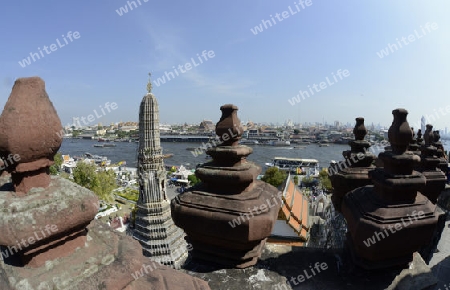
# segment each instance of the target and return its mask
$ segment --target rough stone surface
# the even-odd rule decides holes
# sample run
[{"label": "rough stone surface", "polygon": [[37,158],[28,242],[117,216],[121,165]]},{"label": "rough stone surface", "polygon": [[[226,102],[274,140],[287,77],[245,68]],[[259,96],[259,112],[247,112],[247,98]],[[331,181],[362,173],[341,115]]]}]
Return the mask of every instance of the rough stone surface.
[{"label": "rough stone surface", "polygon": [[[106,289],[110,290],[121,289],[164,289],[168,290],[177,289],[209,289],[207,283],[153,262],[142,255],[142,249],[137,241],[120,233],[112,232],[108,226],[95,219],[88,227],[88,233],[86,243],[69,256],[46,262],[44,266],[39,268],[17,267],[1,263],[0,272],[0,282],[3,287],[7,285],[12,289],[80,289],[89,290]],[[29,288],[20,288],[26,285]],[[133,274],[139,278],[134,279]]]},{"label": "rough stone surface", "polygon": [[[192,260],[183,268],[185,272],[208,282],[212,290],[229,290],[233,289],[248,290],[266,290],[270,289],[277,290],[281,289],[316,290],[375,290],[386,289],[397,275],[401,272],[402,268],[390,268],[385,270],[371,271],[365,270],[354,265],[347,251],[335,251],[311,248],[289,246],[266,243],[261,256],[256,265],[243,269],[225,269]],[[314,267],[316,263],[326,263],[328,269],[312,274],[310,266]],[[300,282],[301,274],[305,279]]]},{"label": "rough stone surface", "polygon": [[17,192],[25,193],[34,186],[46,187],[50,181],[48,174],[48,167],[53,164],[53,156],[58,150],[62,141],[61,134],[62,126],[59,118],[45,90],[45,83],[40,77],[32,77],[30,78],[19,78],[15,83],[9,98],[0,117],[0,157],[7,158],[10,154],[19,156],[20,159],[7,165],[6,170],[14,175],[12,177]]},{"label": "rough stone surface", "polygon": [[0,209],[1,213],[0,222],[0,243],[4,251],[9,251],[13,256],[4,260],[8,263],[14,265],[26,265],[30,267],[40,267],[48,260],[71,254],[75,248],[84,244],[86,237],[85,228],[90,222],[98,211],[98,199],[92,192],[69,181],[58,177],[52,177],[50,184],[47,188],[32,188],[26,196],[17,196],[15,192],[11,191],[12,187],[10,176],[0,177]]},{"label": "rough stone surface", "polygon": [[[157,265],[143,256],[138,242],[129,237],[112,232],[109,226],[95,221],[86,228],[97,212],[99,206],[97,197],[90,191],[59,177],[50,177],[48,168],[52,163],[53,157],[60,144],[60,133],[52,130],[61,127],[60,121],[45,92],[43,81],[37,77],[17,80],[0,120],[0,154],[11,154],[15,152],[22,154],[21,162],[8,168],[12,175],[0,177],[0,248],[1,252],[0,273],[0,281],[1,289],[108,289],[210,289],[205,282]],[[26,127],[20,120],[25,120],[29,123]],[[12,121],[18,119],[20,127]],[[37,130],[41,124],[44,131]],[[141,279],[144,273],[149,275]],[[24,137],[24,132],[31,138]]]},{"label": "rough stone surface", "polygon": [[412,289],[417,290],[431,290],[437,283],[437,279],[433,274],[429,266],[425,263],[420,254],[416,252],[413,255],[413,260],[410,264],[408,269],[404,269],[394,280],[392,283],[386,290],[408,290]]},{"label": "rough stone surface", "polygon": [[26,197],[17,197],[14,191],[2,190],[10,186],[11,188],[10,177],[0,177],[0,208],[1,212],[0,225],[0,232],[3,234],[0,237],[0,244],[8,246],[17,244],[21,239],[27,239],[34,236],[35,233],[42,235],[41,230],[45,230],[45,225],[53,225],[57,228],[56,235],[67,232],[74,228],[82,227],[88,225],[98,211],[99,204],[98,199],[92,192],[69,181],[59,177],[53,176],[49,187],[45,189],[41,188],[33,188]]}]

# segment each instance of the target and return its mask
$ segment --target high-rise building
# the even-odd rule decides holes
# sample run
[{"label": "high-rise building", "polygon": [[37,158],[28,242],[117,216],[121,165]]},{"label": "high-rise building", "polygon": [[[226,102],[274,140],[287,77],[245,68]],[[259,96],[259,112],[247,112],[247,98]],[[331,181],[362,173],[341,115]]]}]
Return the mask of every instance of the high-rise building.
[{"label": "high-rise building", "polygon": [[421,121],[421,130],[422,134],[424,134],[426,129],[426,120],[424,116],[422,116]]},{"label": "high-rise building", "polygon": [[166,172],[164,167],[162,149],[160,145],[159,116],[159,110],[157,101],[155,97],[151,92],[151,82],[147,87],[148,92],[143,98],[140,105],[139,116],[139,138],[138,161],[139,187],[139,198],[137,204],[137,208],[134,234],[134,238],[138,240],[142,246],[144,255],[150,257],[155,261],[174,268],[178,270],[187,258],[187,245],[184,239],[185,234],[182,229],[175,226],[172,220],[171,215],[170,202],[167,197],[166,176]]}]

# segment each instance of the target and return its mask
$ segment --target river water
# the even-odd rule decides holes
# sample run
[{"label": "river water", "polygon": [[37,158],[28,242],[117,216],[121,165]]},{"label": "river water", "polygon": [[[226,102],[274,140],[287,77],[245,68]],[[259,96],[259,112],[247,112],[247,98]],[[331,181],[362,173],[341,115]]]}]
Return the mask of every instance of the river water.
[{"label": "river water", "polygon": [[[339,161],[343,159],[342,155],[342,151],[351,149],[348,145],[332,144],[328,147],[320,147],[316,144],[311,144],[299,149],[291,147],[258,146],[251,146],[254,152],[247,158],[264,168],[264,164],[272,161],[274,157],[303,158],[313,158],[319,160],[320,167],[328,167],[331,160]],[[106,156],[113,163],[121,161],[126,161],[129,167],[136,167],[138,143],[115,142],[116,147],[94,147],[94,144],[102,144],[95,140],[71,139],[64,139],[61,147],[59,151],[63,154],[68,154],[72,157],[77,156],[83,156],[86,152],[97,155]],[[162,142],[163,154],[174,154],[173,157],[165,159],[165,164],[178,166],[183,165],[189,168],[195,168],[196,164],[207,162],[206,155],[202,154],[196,157],[186,148],[191,147],[199,147],[202,143],[166,142]]]}]

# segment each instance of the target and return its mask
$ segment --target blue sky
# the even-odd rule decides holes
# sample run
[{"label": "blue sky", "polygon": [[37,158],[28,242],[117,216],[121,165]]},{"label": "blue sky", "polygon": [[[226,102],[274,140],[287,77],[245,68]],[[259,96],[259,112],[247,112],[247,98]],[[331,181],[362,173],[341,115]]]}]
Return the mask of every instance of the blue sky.
[{"label": "blue sky", "polygon": [[[443,128],[449,125],[450,113],[445,112],[450,103],[448,84],[450,77],[450,1],[366,1],[354,0],[332,1],[311,1],[312,5],[301,7],[297,0],[261,1],[187,1],[135,0],[137,6],[131,10],[125,0],[72,1],[48,0],[44,1],[19,0],[2,2],[0,57],[0,107],[4,106],[16,78],[38,75],[45,80],[47,91],[64,125],[76,117],[87,116],[107,102],[116,102],[118,108],[91,122],[137,121],[139,103],[146,92],[147,74],[151,71],[154,81],[179,66],[183,66],[205,50],[215,52],[213,57],[159,86],[153,85],[153,92],[159,100],[161,123],[198,123],[205,118],[216,122],[220,117],[220,105],[234,103],[240,108],[239,115],[242,121],[283,123],[287,118],[297,122],[332,122],[336,120],[353,124],[355,117],[364,116],[367,123],[390,125],[392,121],[391,110],[401,107],[408,109],[410,123],[416,123],[422,115],[435,115],[434,128]],[[332,80],[333,74],[346,69],[349,75],[293,105],[288,101],[315,84]],[[45,46],[58,42],[64,44],[63,34],[68,43],[23,67],[18,63]],[[262,24],[262,20],[270,21],[272,15],[276,23],[255,35],[251,30]],[[412,34],[419,35],[407,45],[399,46],[397,40]],[[379,58],[380,51],[388,48],[388,44],[397,44],[396,48]],[[289,5],[296,14],[287,13],[281,22],[274,14],[289,11]],[[66,36],[78,30],[80,37],[70,42]],[[128,11],[120,16],[116,10],[128,6]],[[425,28],[426,23],[435,23],[435,29]]]}]

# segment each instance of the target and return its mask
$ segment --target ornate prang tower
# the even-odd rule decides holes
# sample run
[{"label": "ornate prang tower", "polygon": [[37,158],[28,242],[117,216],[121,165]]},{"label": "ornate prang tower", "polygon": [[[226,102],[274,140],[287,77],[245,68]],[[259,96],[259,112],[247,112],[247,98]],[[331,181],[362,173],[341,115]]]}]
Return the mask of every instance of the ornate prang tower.
[{"label": "ornate prang tower", "polygon": [[174,268],[179,269],[184,262],[187,256],[187,249],[183,231],[174,225],[171,217],[170,206],[170,202],[167,197],[166,190],[166,172],[164,167],[162,149],[160,145],[159,116],[159,111],[157,101],[155,97],[151,92],[152,87],[150,79],[147,88],[148,93],[143,98],[140,105],[139,118],[139,138],[138,161],[139,187],[139,198],[137,204],[137,209],[135,225],[134,238],[140,242],[143,248],[144,255],[150,257],[156,261]]}]

